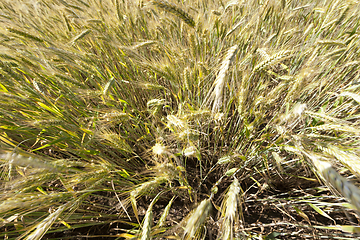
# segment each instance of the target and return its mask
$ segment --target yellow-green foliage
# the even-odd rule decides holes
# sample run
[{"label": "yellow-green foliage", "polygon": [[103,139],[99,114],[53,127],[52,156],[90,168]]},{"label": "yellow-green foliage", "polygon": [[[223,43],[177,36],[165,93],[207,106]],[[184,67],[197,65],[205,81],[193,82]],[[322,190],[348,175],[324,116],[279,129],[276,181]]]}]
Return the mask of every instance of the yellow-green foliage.
[{"label": "yellow-green foliage", "polygon": [[[258,0],[101,0],[0,0],[0,237],[7,239],[27,239],[81,237],[76,235],[154,239],[254,239],[274,239],[281,231],[282,237],[302,239],[312,235],[321,238],[358,238],[358,218],[352,217],[360,211],[358,180],[360,173],[360,130],[358,121],[360,112],[359,62],[360,54],[360,2],[353,0]],[[53,230],[55,235],[45,235]]]}]

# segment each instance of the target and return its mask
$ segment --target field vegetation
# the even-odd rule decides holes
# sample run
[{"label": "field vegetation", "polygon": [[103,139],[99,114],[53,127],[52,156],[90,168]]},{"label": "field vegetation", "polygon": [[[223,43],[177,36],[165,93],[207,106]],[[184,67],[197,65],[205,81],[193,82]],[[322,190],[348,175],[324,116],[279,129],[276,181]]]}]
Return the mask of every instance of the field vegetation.
[{"label": "field vegetation", "polygon": [[61,0],[0,0],[0,237],[4,239],[301,239],[358,239],[360,200],[359,180],[360,168],[360,2],[352,0]]}]

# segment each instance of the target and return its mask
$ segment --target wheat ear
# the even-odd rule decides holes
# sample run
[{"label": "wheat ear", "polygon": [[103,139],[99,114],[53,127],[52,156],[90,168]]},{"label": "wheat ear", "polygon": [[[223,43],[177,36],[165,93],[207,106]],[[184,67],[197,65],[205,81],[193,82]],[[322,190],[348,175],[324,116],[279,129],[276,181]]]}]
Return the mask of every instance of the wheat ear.
[{"label": "wheat ear", "polygon": [[358,134],[360,133],[360,129],[348,125],[334,124],[322,124],[324,125],[320,125],[312,127],[311,128],[311,129],[323,131],[332,131],[345,132],[354,134]]},{"label": "wheat ear", "polygon": [[145,193],[150,192],[158,187],[162,183],[167,181],[167,178],[165,177],[157,177],[152,180],[141,184],[139,185],[134,189],[130,192],[130,199],[133,209],[133,210],[138,221],[139,221],[138,215],[137,208],[136,198],[141,195]]},{"label": "wheat ear", "polygon": [[318,145],[319,148],[323,151],[335,157],[352,172],[352,173],[358,175],[356,176],[360,176],[360,166],[359,157],[354,154],[347,152],[341,150],[335,146],[329,145],[328,144],[325,146]]},{"label": "wheat ear", "polygon": [[190,213],[190,215],[187,221],[186,227],[185,228],[184,235],[183,239],[193,239],[196,233],[201,227],[205,221],[211,210],[212,206],[210,199],[204,199],[196,209],[194,212]]},{"label": "wheat ear", "polygon": [[16,34],[25,38],[26,38],[39,42],[44,42],[44,40],[40,38],[26,32],[13,28],[7,28],[8,31],[12,33]]},{"label": "wheat ear", "polygon": [[27,157],[17,153],[8,152],[6,153],[0,154],[0,159],[3,159],[7,161],[11,164],[20,166],[37,168],[44,169],[54,172],[59,169],[57,169],[57,167],[49,162],[43,161],[39,159],[37,159],[31,156]]},{"label": "wheat ear", "polygon": [[262,51],[257,51],[264,57],[265,57],[265,60],[256,65],[254,69],[254,72],[263,70],[269,66],[273,65],[290,56],[291,51],[285,50],[283,51],[281,51],[275,54],[270,57],[269,58],[267,54],[265,55],[263,54],[266,52]]},{"label": "wheat ear", "polygon": [[23,103],[27,105],[36,106],[36,104],[27,98],[20,96],[19,96],[12,94],[1,92],[0,91],[0,95],[3,100],[3,98],[8,99],[13,101],[11,102],[19,102]]},{"label": "wheat ear", "polygon": [[354,100],[359,104],[360,104],[360,95],[355,93],[345,91],[341,93],[340,96],[344,96],[352,98]]},{"label": "wheat ear", "polygon": [[163,0],[153,0],[152,3],[157,6],[177,16],[190,26],[193,27],[195,26],[195,22],[193,18],[186,12],[174,4],[168,2]]},{"label": "wheat ear", "polygon": [[65,204],[57,209],[56,211],[52,213],[46,218],[37,225],[35,231],[31,233],[31,234],[27,236],[26,240],[40,240],[47,231],[52,225],[59,217],[62,212],[66,209],[69,204]]},{"label": "wheat ear", "polygon": [[143,226],[141,234],[141,240],[151,240],[151,226],[153,214],[152,211],[152,206],[149,206],[148,210],[147,210],[145,215],[144,220]]},{"label": "wheat ear", "polygon": [[218,239],[226,240],[235,238],[234,237],[234,224],[239,221],[238,216],[239,216],[238,211],[239,196],[240,190],[240,186],[239,182],[236,178],[230,186],[225,199],[222,207],[223,221],[221,225],[221,237]]},{"label": "wheat ear", "polygon": [[238,49],[238,45],[234,45],[228,50],[226,55],[223,61],[222,61],[220,69],[214,83],[214,89],[212,95],[214,98],[214,102],[212,110],[214,112],[218,112],[218,111],[222,105],[223,97],[223,93],[225,84],[226,74],[231,64]]},{"label": "wheat ear", "polygon": [[18,194],[15,196],[11,198],[5,199],[7,200],[1,199],[2,201],[0,205],[0,213],[4,213],[17,208],[35,208],[39,205],[43,204],[47,204],[50,202],[60,199],[67,199],[68,197],[72,197],[72,194],[68,192],[61,192],[57,193],[52,193],[47,195],[41,194],[24,193]]},{"label": "wheat ear", "polygon": [[175,198],[174,196],[167,205],[164,210],[164,211],[161,216],[158,223],[158,227],[160,228],[164,226],[166,222],[166,219],[170,211],[170,209]]},{"label": "wheat ear", "polygon": [[360,190],[353,184],[343,177],[334,169],[332,168],[331,163],[320,160],[319,157],[309,153],[305,153],[312,161],[315,166],[322,177],[343,195],[356,209],[360,211]]},{"label": "wheat ear", "polygon": [[71,45],[72,45],[78,41],[79,40],[83,38],[91,32],[91,30],[89,29],[85,29],[87,30],[82,31],[79,35],[75,36],[71,42],[70,41]]},{"label": "wheat ear", "polygon": [[322,121],[332,123],[339,124],[347,124],[350,123],[346,121],[339,118],[332,117],[326,114],[313,112],[307,110],[303,112],[311,117],[320,119]]}]

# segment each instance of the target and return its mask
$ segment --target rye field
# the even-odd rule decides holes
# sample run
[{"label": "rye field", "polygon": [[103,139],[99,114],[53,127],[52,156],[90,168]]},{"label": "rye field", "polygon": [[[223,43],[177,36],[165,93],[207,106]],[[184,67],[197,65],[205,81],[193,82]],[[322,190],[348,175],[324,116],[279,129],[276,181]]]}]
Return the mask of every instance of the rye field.
[{"label": "rye field", "polygon": [[0,239],[141,239],[229,240],[276,239],[360,239],[360,2],[354,0],[20,0],[0,0]]}]

